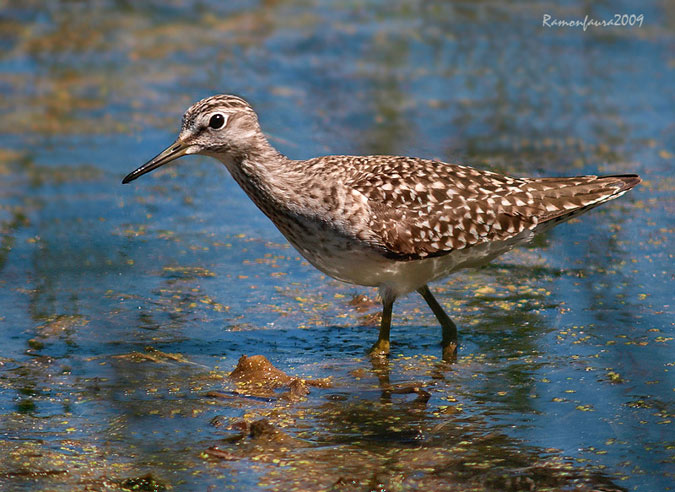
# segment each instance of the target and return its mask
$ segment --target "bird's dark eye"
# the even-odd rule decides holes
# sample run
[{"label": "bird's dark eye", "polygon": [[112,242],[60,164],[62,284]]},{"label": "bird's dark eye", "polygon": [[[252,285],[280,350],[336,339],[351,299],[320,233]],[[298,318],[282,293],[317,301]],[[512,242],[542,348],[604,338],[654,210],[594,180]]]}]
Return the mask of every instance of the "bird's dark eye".
[{"label": "bird's dark eye", "polygon": [[210,119],[209,123],[209,127],[213,129],[219,129],[223,127],[225,123],[225,118],[223,114],[218,113],[213,115]]}]

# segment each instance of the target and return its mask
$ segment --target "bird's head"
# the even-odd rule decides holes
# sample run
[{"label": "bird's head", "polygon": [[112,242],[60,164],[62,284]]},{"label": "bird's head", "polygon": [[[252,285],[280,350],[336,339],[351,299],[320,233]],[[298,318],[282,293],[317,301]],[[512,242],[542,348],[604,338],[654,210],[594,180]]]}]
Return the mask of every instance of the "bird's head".
[{"label": "bird's head", "polygon": [[240,156],[250,154],[262,146],[268,145],[259,125],[257,115],[246,101],[234,95],[215,95],[202,100],[191,106],[184,114],[180,133],[176,141],[162,152],[126,176],[122,182],[127,183],[159,167],[185,155],[196,154],[207,155],[218,158],[226,163]]}]

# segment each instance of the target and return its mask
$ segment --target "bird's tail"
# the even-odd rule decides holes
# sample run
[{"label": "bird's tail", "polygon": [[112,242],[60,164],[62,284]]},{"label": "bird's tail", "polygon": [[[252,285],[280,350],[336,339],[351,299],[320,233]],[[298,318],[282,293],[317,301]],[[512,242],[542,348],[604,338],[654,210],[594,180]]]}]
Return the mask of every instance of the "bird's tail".
[{"label": "bird's tail", "polygon": [[535,196],[539,208],[537,232],[582,214],[601,204],[619,197],[641,182],[640,176],[634,174],[626,174],[622,175],[594,176],[586,176],[562,178],[534,178],[529,180],[528,192]]}]

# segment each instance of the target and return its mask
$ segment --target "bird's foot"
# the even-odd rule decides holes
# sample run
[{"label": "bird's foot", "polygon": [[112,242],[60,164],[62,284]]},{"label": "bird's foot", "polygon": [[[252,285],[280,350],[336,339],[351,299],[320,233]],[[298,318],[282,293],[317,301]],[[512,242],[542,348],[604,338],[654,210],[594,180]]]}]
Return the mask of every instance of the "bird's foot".
[{"label": "bird's foot", "polygon": [[369,355],[374,356],[387,356],[390,352],[390,344],[389,340],[382,339],[378,339],[378,340],[372,347],[369,352]]},{"label": "bird's foot", "polygon": [[442,346],[442,359],[444,362],[451,363],[456,362],[457,358],[457,350],[458,346],[457,342],[450,342]]}]

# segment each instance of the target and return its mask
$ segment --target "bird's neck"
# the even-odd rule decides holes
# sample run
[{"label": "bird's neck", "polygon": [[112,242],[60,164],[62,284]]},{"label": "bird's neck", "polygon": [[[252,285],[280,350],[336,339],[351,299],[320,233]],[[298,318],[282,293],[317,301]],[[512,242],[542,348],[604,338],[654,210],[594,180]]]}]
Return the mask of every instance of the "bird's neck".
[{"label": "bird's neck", "polygon": [[256,145],[243,152],[217,156],[225,165],[235,180],[260,209],[269,216],[272,210],[267,210],[271,207],[276,208],[290,204],[288,198],[293,195],[293,190],[297,188],[297,182],[300,177],[295,161],[289,159],[274,148],[266,139],[262,138]]}]

